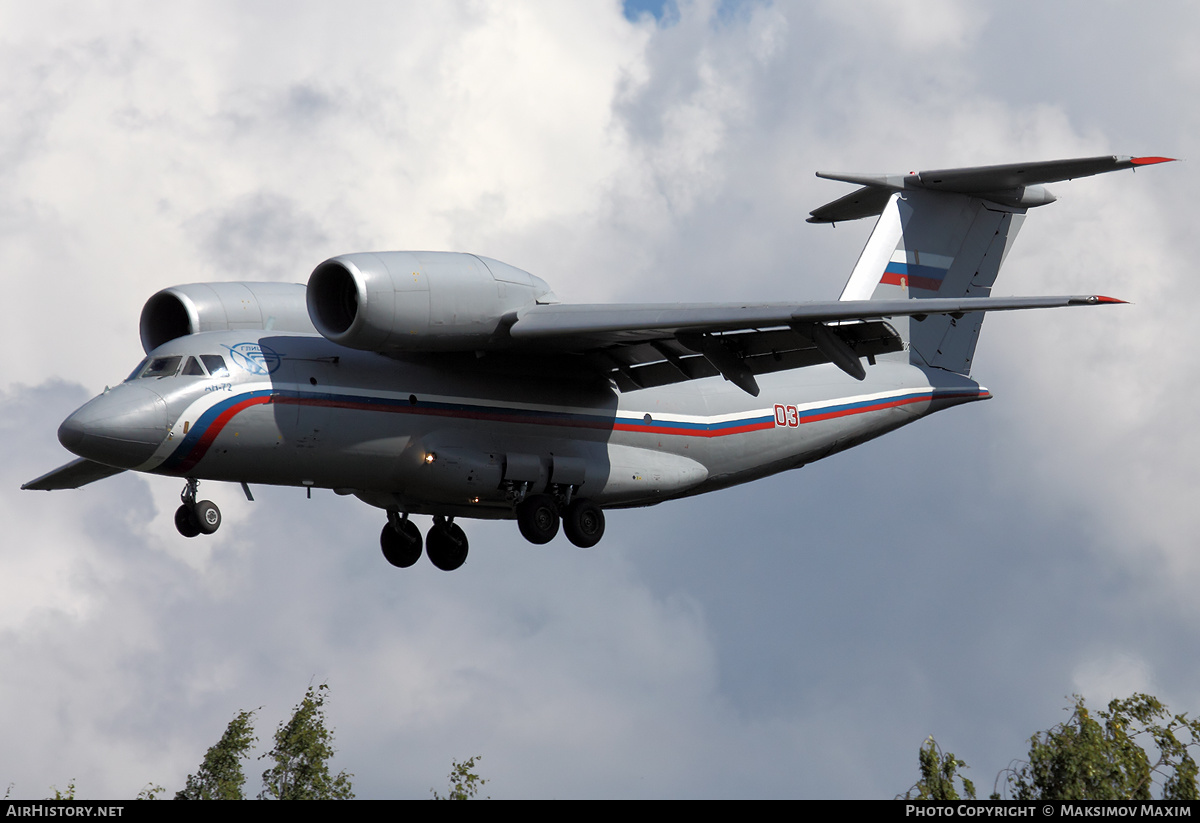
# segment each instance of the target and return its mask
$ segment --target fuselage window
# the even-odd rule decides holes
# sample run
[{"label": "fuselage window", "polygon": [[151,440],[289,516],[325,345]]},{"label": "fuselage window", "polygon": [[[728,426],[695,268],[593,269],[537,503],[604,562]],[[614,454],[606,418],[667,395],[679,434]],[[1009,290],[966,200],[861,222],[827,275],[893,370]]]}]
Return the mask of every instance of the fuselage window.
[{"label": "fuselage window", "polygon": [[223,357],[220,355],[201,355],[200,357],[212,377],[229,377],[229,372]]}]

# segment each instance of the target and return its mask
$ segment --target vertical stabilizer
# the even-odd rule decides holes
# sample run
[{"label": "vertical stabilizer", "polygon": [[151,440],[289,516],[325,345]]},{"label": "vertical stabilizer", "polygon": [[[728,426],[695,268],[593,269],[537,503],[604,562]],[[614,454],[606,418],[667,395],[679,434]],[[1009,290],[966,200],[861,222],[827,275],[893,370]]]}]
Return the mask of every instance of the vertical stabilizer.
[{"label": "vertical stabilizer", "polygon": [[[878,222],[841,296],[841,300],[987,297],[1028,209],[1056,201],[1043,184],[1171,161],[1164,157],[1102,156],[1030,163],[936,170],[905,174],[834,174],[817,172],[819,177],[857,184],[862,187],[813,211],[808,222],[829,223],[879,215]],[[974,312],[892,318],[892,324],[905,341],[911,361],[968,375],[984,313]]]},{"label": "vertical stabilizer", "polygon": [[[875,228],[841,296],[840,300],[988,297],[1004,259],[1021,226],[1025,210],[1001,206],[968,195],[922,190],[894,192],[881,213]],[[982,312],[959,316],[945,315],[892,319],[892,324],[909,345],[910,357],[916,362],[968,375],[983,318]]]}]

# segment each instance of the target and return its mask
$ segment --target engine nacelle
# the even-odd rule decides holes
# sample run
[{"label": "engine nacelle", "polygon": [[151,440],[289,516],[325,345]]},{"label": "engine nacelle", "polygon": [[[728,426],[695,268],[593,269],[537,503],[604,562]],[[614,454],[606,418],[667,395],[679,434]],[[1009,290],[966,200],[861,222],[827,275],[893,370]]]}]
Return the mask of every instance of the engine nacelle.
[{"label": "engine nacelle", "polygon": [[309,277],[307,293],[308,314],[317,330],[330,341],[352,348],[379,352],[484,350],[494,345],[493,337],[504,316],[537,303],[557,302],[548,285],[538,277],[495,260],[470,254],[439,252],[383,252],[340,255],[320,264]]},{"label": "engine nacelle", "polygon": [[314,329],[306,311],[305,286],[298,284],[255,282],[219,282],[181,285],[165,289],[153,295],[144,305],[139,322],[140,337],[146,353],[173,339],[200,332],[245,329],[270,329],[285,332],[314,333]]}]

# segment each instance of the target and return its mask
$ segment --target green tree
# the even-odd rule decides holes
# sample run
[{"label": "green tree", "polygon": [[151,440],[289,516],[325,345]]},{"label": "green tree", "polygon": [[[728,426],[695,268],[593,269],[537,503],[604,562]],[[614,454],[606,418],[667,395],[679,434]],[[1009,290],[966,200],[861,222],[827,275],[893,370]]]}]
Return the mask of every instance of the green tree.
[{"label": "green tree", "polygon": [[253,711],[241,711],[232,719],[218,743],[209,748],[197,773],[188,776],[185,788],[175,795],[175,800],[245,800],[243,789],[245,781],[241,761],[248,759],[250,750],[257,740],[253,733]]},{"label": "green tree", "polygon": [[[1082,698],[1076,694],[1069,721],[1031,736],[1028,759],[999,772],[993,799],[1009,796],[1021,800],[1059,800],[1152,799],[1157,786],[1162,799],[1200,800],[1197,763],[1191,751],[1200,745],[1200,720],[1188,718],[1186,714],[1172,715],[1158,699],[1141,693],[1122,700],[1115,699],[1093,717]],[[943,754],[932,737],[919,750],[921,778],[904,797],[908,799],[950,800],[959,798],[953,779],[958,776],[967,797],[974,798],[974,785],[956,773],[967,765],[952,754]]]},{"label": "green tree", "polygon": [[[921,779],[904,795],[905,799],[948,801],[963,799],[976,799],[975,787],[972,781],[958,774],[958,770],[968,768],[964,762],[951,753],[944,753],[931,735],[919,751]],[[962,788],[961,796],[955,785],[956,778],[960,781]]]},{"label": "green tree", "polygon": [[58,801],[75,800],[76,788],[74,778],[69,782],[66,791],[61,791],[55,786],[50,787],[54,794],[53,798],[46,798]]},{"label": "green tree", "polygon": [[337,800],[354,798],[349,774],[343,771],[331,777],[328,762],[334,754],[333,733],[326,728],[323,708],[328,684],[322,684],[315,689],[310,686],[288,722],[280,724],[275,734],[273,749],[262,758],[271,758],[276,765],[262,773],[263,787],[258,799],[302,800],[309,799],[328,799]]},{"label": "green tree", "polygon": [[[1122,700],[1113,699],[1094,719],[1078,694],[1069,721],[1031,737],[1028,762],[1001,772],[1005,793],[1022,800],[1051,799],[1151,799],[1157,779],[1163,799],[1198,799],[1197,766],[1190,749],[1200,744],[1200,720],[1189,720],[1185,714],[1171,715],[1158,699],[1141,693]],[[1152,744],[1158,755],[1152,762],[1148,747]]]},{"label": "green tree", "polygon": [[444,797],[440,796],[436,790],[431,789],[435,800],[469,800],[474,798],[483,785],[488,782],[472,770],[476,768],[477,761],[482,759],[482,755],[477,755],[460,762],[452,760],[452,772],[447,776],[450,781],[448,795]]}]

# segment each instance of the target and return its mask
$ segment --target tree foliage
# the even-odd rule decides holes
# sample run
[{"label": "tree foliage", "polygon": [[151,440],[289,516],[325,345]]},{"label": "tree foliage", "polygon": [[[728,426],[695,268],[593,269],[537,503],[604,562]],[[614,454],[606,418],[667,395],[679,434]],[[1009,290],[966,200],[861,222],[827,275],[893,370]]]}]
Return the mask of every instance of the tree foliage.
[{"label": "tree foliage", "polygon": [[274,748],[262,757],[272,759],[275,765],[262,773],[263,787],[258,799],[301,800],[315,799],[342,800],[354,798],[349,774],[343,771],[335,776],[331,775],[328,763],[334,753],[332,732],[326,728],[323,706],[328,688],[326,683],[315,688],[309,687],[303,700],[296,707],[290,721],[279,725],[274,738]]},{"label": "tree foliage", "polygon": [[[950,801],[962,799],[976,799],[975,787],[972,781],[958,774],[958,770],[968,768],[964,762],[951,753],[944,753],[931,735],[921,748],[919,754],[921,778],[904,796],[905,799],[940,801]],[[962,786],[962,794],[955,786],[956,777]]]},{"label": "tree foliage", "polygon": [[448,796],[444,797],[438,794],[436,790],[431,789],[435,800],[472,800],[487,781],[474,772],[477,762],[482,759],[482,755],[477,755],[460,762],[452,760],[452,770],[448,776],[449,782]]},{"label": "tree foliage", "polygon": [[[280,724],[274,736],[274,748],[260,759],[272,759],[275,765],[263,772],[260,799],[354,799],[349,775],[343,771],[334,776],[330,774],[329,761],[334,756],[333,733],[325,726],[324,705],[329,686],[322,684],[316,688],[310,686],[288,721]],[[245,776],[242,767],[257,739],[253,730],[254,711],[242,711],[235,716],[218,742],[208,750],[197,773],[188,777],[186,787],[175,794],[175,799],[221,800],[244,799]]]},{"label": "tree foliage", "polygon": [[[1156,789],[1162,799],[1200,800],[1197,764],[1192,750],[1200,745],[1200,720],[1188,718],[1186,714],[1172,715],[1157,698],[1141,693],[1125,699],[1115,699],[1093,717],[1082,697],[1075,695],[1070,718],[1064,723],[1031,736],[1028,760],[1016,763],[998,773],[993,798],[1010,797],[1020,800],[1152,800]],[[966,797],[975,798],[973,783],[957,774],[967,765],[950,753],[944,755],[931,736],[919,751],[921,778],[904,797],[908,799],[949,800],[960,799],[954,780],[960,779]]]},{"label": "tree foliage", "polygon": [[[335,776],[330,773],[329,762],[335,753],[332,733],[325,725],[324,705],[328,690],[328,684],[307,688],[304,699],[296,706],[289,721],[280,724],[274,736],[274,748],[259,759],[273,759],[274,765],[262,773],[263,787],[257,798],[286,800],[309,799],[343,800],[355,798],[350,780],[353,775],[341,771]],[[249,760],[251,750],[257,741],[253,727],[255,711],[241,711],[231,721],[219,741],[208,749],[197,773],[188,775],[186,786],[175,794],[175,800],[245,800],[242,760]],[[452,761],[448,795],[444,798],[432,789],[434,800],[473,800],[487,781],[474,771],[482,757],[477,755],[460,762]],[[51,786],[55,800],[75,800],[76,788],[73,778],[64,791]],[[136,797],[140,800],[154,800],[165,789],[150,782]],[[13,786],[9,784],[3,797],[10,797]],[[973,794],[974,790],[969,781],[963,780]],[[932,751],[936,745],[931,738],[929,742]]]},{"label": "tree foliage", "polygon": [[[1172,715],[1158,699],[1141,693],[1122,700],[1113,700],[1093,717],[1078,694],[1069,721],[1031,737],[1028,761],[1001,773],[997,783],[1003,778],[1005,793],[1022,800],[1051,799],[1151,799],[1157,783],[1163,799],[1198,799],[1197,765],[1190,749],[1200,744],[1200,720],[1189,720],[1185,714]],[[1151,745],[1158,755],[1151,760]]]},{"label": "tree foliage", "polygon": [[250,750],[257,740],[253,733],[253,711],[242,711],[237,714],[229,724],[218,743],[209,748],[197,773],[188,776],[186,786],[175,795],[175,800],[245,800],[243,789],[245,778],[240,761],[248,759]]},{"label": "tree foliage", "polygon": [[50,787],[54,794],[53,798],[46,798],[58,801],[67,801],[75,799],[76,787],[74,779],[69,782],[65,791],[61,791],[55,786]]}]

